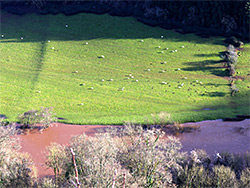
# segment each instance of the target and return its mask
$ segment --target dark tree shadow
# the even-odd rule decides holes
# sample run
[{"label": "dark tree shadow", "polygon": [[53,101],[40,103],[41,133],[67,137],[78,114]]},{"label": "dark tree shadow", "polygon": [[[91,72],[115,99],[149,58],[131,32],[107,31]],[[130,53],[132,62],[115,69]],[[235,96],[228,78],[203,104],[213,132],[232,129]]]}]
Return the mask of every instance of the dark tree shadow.
[{"label": "dark tree shadow", "polygon": [[218,61],[210,60],[206,60],[204,61],[194,62],[190,62],[184,63],[189,66],[191,67],[183,68],[181,69],[184,71],[200,71],[205,72],[216,75],[217,76],[228,76],[228,71],[227,71],[220,66],[216,66],[215,68],[214,64],[215,65],[223,62],[223,60]]},{"label": "dark tree shadow", "polygon": [[204,94],[200,94],[200,96],[204,96],[215,97],[223,97],[228,93],[222,92],[207,92]]}]

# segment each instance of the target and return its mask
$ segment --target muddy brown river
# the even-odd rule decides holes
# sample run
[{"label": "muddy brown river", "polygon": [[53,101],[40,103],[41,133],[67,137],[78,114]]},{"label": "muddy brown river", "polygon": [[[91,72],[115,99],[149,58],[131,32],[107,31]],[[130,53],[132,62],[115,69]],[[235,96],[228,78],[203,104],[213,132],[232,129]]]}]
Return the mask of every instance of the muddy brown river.
[{"label": "muddy brown river", "polygon": [[[208,154],[212,155],[218,152],[226,152],[241,153],[250,152],[250,118],[239,122],[225,122],[221,120],[217,120],[205,121],[194,123],[186,123],[182,126],[200,127],[197,130],[180,134],[177,136],[180,140],[183,146],[183,151],[190,151],[193,149],[202,149],[206,150]],[[21,151],[30,153],[35,164],[38,170],[39,177],[54,175],[51,169],[46,169],[44,163],[46,159],[46,155],[45,151],[47,146],[54,142],[61,144],[68,144],[71,137],[77,135],[84,133],[91,136],[94,136],[98,129],[107,127],[108,126],[88,125],[71,125],[59,123],[54,123],[53,126],[47,129],[42,132],[35,131],[25,135],[16,135],[20,140],[22,148]]]}]

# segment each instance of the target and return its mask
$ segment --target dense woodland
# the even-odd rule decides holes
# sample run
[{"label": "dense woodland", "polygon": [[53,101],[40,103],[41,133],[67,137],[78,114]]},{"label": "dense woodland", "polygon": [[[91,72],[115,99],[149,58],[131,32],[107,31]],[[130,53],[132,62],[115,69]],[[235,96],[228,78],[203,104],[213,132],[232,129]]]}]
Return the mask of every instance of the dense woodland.
[{"label": "dense woodland", "polygon": [[83,12],[101,14],[106,13],[117,16],[134,16],[140,21],[153,26],[160,26],[167,29],[177,29],[178,32],[183,33],[196,33],[203,37],[208,37],[211,35],[234,36],[249,41],[249,28],[250,6],[250,1],[242,0],[229,1],[221,0],[216,1],[212,0],[194,1],[167,0],[163,1],[143,0],[134,1],[130,0],[123,1],[117,0],[105,0],[87,1],[83,0],[79,1],[73,0],[56,0],[52,1],[36,0],[24,1],[20,0],[12,1],[7,0],[2,2],[1,3],[1,8],[12,13],[22,15],[27,13],[52,14],[64,13],[66,15],[71,15]]}]

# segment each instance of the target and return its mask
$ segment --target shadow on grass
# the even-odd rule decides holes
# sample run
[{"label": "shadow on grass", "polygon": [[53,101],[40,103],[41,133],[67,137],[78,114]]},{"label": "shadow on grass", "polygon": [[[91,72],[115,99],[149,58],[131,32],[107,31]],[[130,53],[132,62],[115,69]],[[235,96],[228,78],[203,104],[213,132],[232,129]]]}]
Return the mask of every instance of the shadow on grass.
[{"label": "shadow on grass", "polygon": [[215,97],[223,97],[227,94],[229,93],[221,92],[205,92],[207,93],[200,94],[200,96],[204,96]]},{"label": "shadow on grass", "polygon": [[[10,14],[4,11],[0,11],[3,22],[1,25],[1,34],[4,34],[5,41],[0,41],[4,43],[42,42],[41,37],[45,32],[48,39],[52,41],[77,41],[97,39],[138,39],[139,42],[142,39],[153,38],[165,41],[166,39],[175,42],[190,42],[200,44],[208,44],[223,45],[223,42],[218,39],[213,40],[201,38],[193,34],[182,34],[172,31],[149,26],[142,23],[131,17],[121,17],[111,16],[107,14],[101,15],[83,13],[70,16],[66,16],[61,14],[55,15],[50,14],[46,15],[28,14],[21,16]],[[24,36],[24,40],[20,40],[20,35]],[[160,37],[164,35],[164,39]],[[68,25],[67,28],[64,26]]]},{"label": "shadow on grass", "polygon": [[41,43],[40,51],[38,53],[37,59],[34,61],[33,61],[35,65],[33,66],[35,67],[34,70],[34,74],[30,74],[30,79],[29,79],[31,83],[31,89],[34,90],[37,82],[39,78],[39,76],[43,68],[43,61],[46,51],[46,43],[44,42]]},{"label": "shadow on grass", "polygon": [[223,60],[218,61],[210,60],[204,60],[206,61],[193,62],[189,62],[185,64],[190,66],[191,67],[183,68],[181,69],[184,71],[201,71],[205,73],[206,72],[210,74],[213,74],[217,76],[228,76],[228,71],[223,68],[224,67],[218,66],[213,66],[215,65],[223,62]]}]

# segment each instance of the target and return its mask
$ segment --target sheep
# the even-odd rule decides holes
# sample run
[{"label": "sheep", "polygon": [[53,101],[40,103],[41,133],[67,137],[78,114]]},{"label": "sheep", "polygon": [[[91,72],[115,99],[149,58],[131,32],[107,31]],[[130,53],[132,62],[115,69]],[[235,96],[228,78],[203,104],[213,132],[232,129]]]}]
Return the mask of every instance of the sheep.
[{"label": "sheep", "polygon": [[138,82],[138,80],[135,80],[135,82]]},{"label": "sheep", "polygon": [[184,48],[184,46],[181,46],[181,48]]},{"label": "sheep", "polygon": [[48,40],[48,44],[50,41],[51,40]]},{"label": "sheep", "polygon": [[4,35],[2,33],[1,37],[4,38]]},{"label": "sheep", "polygon": [[110,81],[113,81],[113,79],[110,79]]},{"label": "sheep", "polygon": [[142,42],[144,42],[144,40],[139,41]]},{"label": "sheep", "polygon": [[54,49],[54,47],[51,48]]},{"label": "sheep", "polygon": [[161,46],[158,46],[158,48],[161,48]]},{"label": "sheep", "polygon": [[162,53],[164,53],[164,51],[159,52]]},{"label": "sheep", "polygon": [[80,103],[80,105],[83,105],[83,103]]},{"label": "sheep", "polygon": [[19,38],[22,40],[23,40],[23,37]]},{"label": "sheep", "polygon": [[68,26],[66,23],[65,27],[67,28]]},{"label": "sheep", "polygon": [[93,87],[89,88],[92,90],[95,88]]},{"label": "sheep", "polygon": [[164,36],[161,36],[161,38],[164,38]]},{"label": "sheep", "polygon": [[149,71],[150,71],[150,69],[146,69]]},{"label": "sheep", "polygon": [[178,71],[182,69],[178,68],[177,71],[178,69]]},{"label": "sheep", "polygon": [[40,89],[38,92],[37,90],[37,93],[41,93]]},{"label": "sheep", "polygon": [[84,43],[87,45],[88,45],[88,42]]},{"label": "sheep", "polygon": [[105,56],[103,55],[99,56],[102,58],[105,58]]},{"label": "sheep", "polygon": [[182,83],[181,86],[184,86],[184,83]]},{"label": "sheep", "polygon": [[75,71],[75,73],[78,73],[78,71]]},{"label": "sheep", "polygon": [[177,50],[174,51],[177,52]]},{"label": "sheep", "polygon": [[134,78],[134,76],[131,76],[131,78]]},{"label": "sheep", "polygon": [[103,82],[104,82],[104,79],[100,80]]}]

